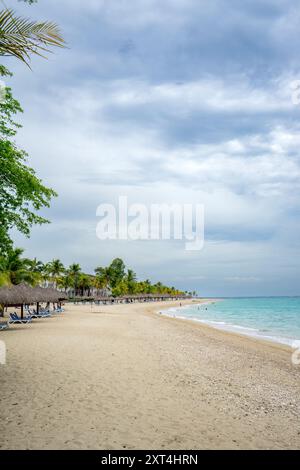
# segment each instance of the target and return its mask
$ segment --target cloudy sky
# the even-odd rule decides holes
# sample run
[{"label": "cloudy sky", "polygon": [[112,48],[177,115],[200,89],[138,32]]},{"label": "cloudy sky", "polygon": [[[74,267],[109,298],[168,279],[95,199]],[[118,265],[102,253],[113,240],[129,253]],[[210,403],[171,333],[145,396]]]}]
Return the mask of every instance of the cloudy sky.
[{"label": "cloudy sky", "polygon": [[[20,12],[37,19],[51,19],[59,23],[69,46],[68,50],[56,51],[47,61],[34,58],[31,71],[11,58],[5,61],[15,75],[9,82],[25,111],[20,120],[24,126],[16,141],[30,154],[29,162],[45,182],[57,190],[59,196],[45,213],[52,221],[52,225],[34,228],[30,241],[15,235],[17,244],[26,248],[26,254],[46,260],[58,257],[67,265],[78,261],[88,273],[97,265],[105,265],[118,255],[139,275],[188,289],[196,289],[201,295],[299,295],[300,215],[300,106],[292,98],[292,83],[300,78],[300,6],[298,0],[129,0],[40,0],[34,7],[6,0]],[[205,206],[205,243],[202,251],[187,252],[182,241],[102,241],[96,238],[96,207],[102,203],[116,203],[120,195],[127,195],[130,203],[199,203]]]}]

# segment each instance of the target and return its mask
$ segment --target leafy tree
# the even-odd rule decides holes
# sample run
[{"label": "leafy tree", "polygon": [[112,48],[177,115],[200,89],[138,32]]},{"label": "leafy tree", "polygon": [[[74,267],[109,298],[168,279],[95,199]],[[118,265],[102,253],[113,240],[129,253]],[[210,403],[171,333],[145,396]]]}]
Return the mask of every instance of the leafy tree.
[{"label": "leafy tree", "polygon": [[62,289],[66,292],[68,288],[74,287],[73,286],[74,283],[72,278],[67,271],[66,273],[65,271],[64,275],[57,277],[56,281],[56,285],[58,289]]},{"label": "leafy tree", "polygon": [[22,282],[25,282],[31,285],[37,285],[40,279],[40,274],[36,272],[30,271],[30,260],[27,258],[23,258],[22,255],[24,250],[20,248],[9,250],[9,252],[5,255],[0,256],[0,271],[1,275],[2,285],[7,285],[18,284]]},{"label": "leafy tree", "polygon": [[79,264],[78,263],[74,263],[70,265],[67,272],[71,280],[72,286],[74,289],[74,294],[76,297],[78,288],[78,283],[81,272],[81,268]]},{"label": "leafy tree", "polygon": [[101,283],[101,287],[98,288],[104,288],[109,286],[110,282],[110,272],[108,267],[97,267],[95,270],[97,281],[100,286]]},{"label": "leafy tree", "polygon": [[119,296],[123,296],[129,293],[128,289],[128,285],[126,281],[126,279],[124,279],[116,285],[117,286],[113,288],[112,291],[113,296],[117,297]]},{"label": "leafy tree", "polygon": [[102,268],[104,267],[97,267],[95,270],[96,275],[94,279],[94,287],[97,289],[105,289],[109,287],[110,285],[110,278],[109,269],[108,267]]},{"label": "leafy tree", "polygon": [[144,285],[144,291],[142,292],[147,293],[152,293],[152,288],[151,283],[148,279],[143,283]]},{"label": "leafy tree", "polygon": [[86,291],[88,296],[90,295],[91,288],[93,285],[92,281],[91,276],[90,276],[86,274],[80,274],[80,277],[79,275],[77,286],[80,291],[81,296],[84,296]]},{"label": "leafy tree", "polygon": [[34,259],[30,260],[29,259],[28,268],[30,272],[33,272],[42,274],[44,272],[45,266],[43,262],[38,260],[37,260],[36,256]]},{"label": "leafy tree", "polygon": [[[26,236],[29,236],[32,225],[48,223],[49,221],[35,212],[44,207],[49,207],[51,198],[56,195],[55,191],[43,185],[41,180],[37,177],[35,171],[26,164],[27,155],[25,151],[18,148],[13,139],[20,125],[14,122],[13,117],[17,112],[22,112],[19,102],[13,98],[10,88],[6,88],[5,99],[0,104],[0,252],[4,253],[8,250],[12,248],[12,242],[9,233],[10,229],[15,228]],[[8,71],[3,67],[0,67],[0,75],[8,75]]]},{"label": "leafy tree", "polygon": [[127,290],[129,294],[135,294],[136,290],[136,274],[132,269],[128,269],[127,272],[126,280],[127,284]]},{"label": "leafy tree", "polygon": [[161,282],[157,282],[154,287],[154,289],[155,289],[157,293],[163,293],[164,289],[163,287],[164,287]]},{"label": "leafy tree", "polygon": [[126,268],[124,262],[119,258],[117,258],[113,260],[108,269],[109,271],[110,286],[114,289],[117,285],[119,283],[124,279],[125,275],[125,270]]},{"label": "leafy tree", "polygon": [[[9,232],[11,228],[15,228],[27,236],[29,236],[31,225],[49,222],[35,213],[40,209],[49,206],[50,198],[56,195],[53,190],[45,187],[37,177],[33,169],[26,165],[27,155],[25,151],[18,149],[13,139],[19,126],[14,122],[13,117],[17,112],[22,112],[20,104],[13,98],[10,87],[4,90],[0,86],[0,228],[0,254],[12,249],[12,242]],[[19,17],[11,9],[5,8],[0,11],[0,56],[13,56],[28,64],[32,54],[42,55],[49,46],[64,47],[64,41],[56,24],[49,22],[38,22]],[[0,65],[0,77],[11,75],[9,71],[2,65]],[[37,0],[21,0],[31,4]]]},{"label": "leafy tree", "polygon": [[55,286],[57,285],[57,280],[59,276],[63,273],[64,273],[65,269],[63,263],[58,259],[54,259],[49,263],[48,263],[46,268],[47,272],[51,277],[51,279]]},{"label": "leafy tree", "polygon": [[65,271],[65,269],[63,263],[58,259],[53,259],[48,265],[48,270],[50,274],[54,277],[58,276]]},{"label": "leafy tree", "polygon": [[80,265],[76,263],[71,264],[67,270],[59,259],[55,259],[45,264],[35,258],[33,259],[23,258],[23,250],[18,248],[9,250],[7,253],[0,256],[0,286],[7,285],[17,284],[21,282],[25,282],[33,286],[41,284],[46,280],[52,280],[57,288],[62,289],[66,292],[69,288],[73,288],[73,295],[90,296],[92,287],[99,289],[111,287],[113,296],[123,296],[129,294],[167,294],[174,295],[183,293],[173,287],[168,287],[159,282],[152,284],[148,279],[144,281],[137,281],[136,274],[132,269],[127,269],[126,274],[124,262],[118,258],[114,260],[108,267],[97,267],[95,270],[96,276],[88,274],[82,272]]}]

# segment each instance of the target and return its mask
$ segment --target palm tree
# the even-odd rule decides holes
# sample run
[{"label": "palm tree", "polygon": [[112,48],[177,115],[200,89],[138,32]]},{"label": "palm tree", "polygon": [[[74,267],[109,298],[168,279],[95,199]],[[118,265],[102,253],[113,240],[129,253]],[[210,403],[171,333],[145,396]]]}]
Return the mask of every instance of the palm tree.
[{"label": "palm tree", "polygon": [[128,269],[127,272],[127,282],[135,282],[136,280],[136,274],[132,269]]},{"label": "palm tree", "polygon": [[63,263],[58,259],[53,259],[47,266],[47,270],[50,275],[52,279],[53,284],[56,286],[57,284],[57,279],[61,274],[65,272],[65,269]]},{"label": "palm tree", "polygon": [[154,287],[155,287],[156,293],[163,293],[163,286],[161,282],[157,282]]},{"label": "palm tree", "polygon": [[76,297],[77,293],[77,290],[79,277],[81,273],[81,268],[79,264],[78,263],[74,263],[70,265],[67,272],[70,277],[71,277],[74,290],[74,294]]},{"label": "palm tree", "polygon": [[39,281],[40,277],[39,273],[30,271],[30,266],[31,260],[27,258],[22,258],[23,251],[25,250],[19,248],[11,249],[6,256],[0,256],[0,280],[2,285],[13,285],[18,284],[22,282],[26,282],[31,285],[36,285]]},{"label": "palm tree", "polygon": [[150,280],[146,279],[144,282],[144,293],[151,293],[151,284]]},{"label": "palm tree", "polygon": [[13,10],[6,8],[0,11],[0,56],[13,56],[29,65],[30,55],[34,54],[42,57],[45,52],[49,52],[49,47],[65,47],[65,42],[58,27],[55,23],[47,21],[43,22],[35,21],[25,18],[16,15]]},{"label": "palm tree", "polygon": [[69,287],[71,287],[70,279],[68,275],[64,275],[59,277],[58,277],[56,281],[56,285],[58,289],[64,289],[65,293],[67,289]]},{"label": "palm tree", "polygon": [[33,272],[37,272],[42,273],[44,269],[44,263],[41,261],[37,260],[36,256],[34,259],[30,260],[29,261],[29,271]]},{"label": "palm tree", "polygon": [[96,275],[95,282],[95,287],[99,289],[104,289],[111,285],[110,284],[111,279],[110,278],[110,271],[109,267],[97,267],[95,270]]},{"label": "palm tree", "polygon": [[135,293],[136,287],[136,274],[132,269],[128,269],[127,272],[126,280],[128,291],[128,293],[133,294]]},{"label": "palm tree", "polygon": [[80,288],[81,294],[81,296],[84,296],[86,291],[87,291],[87,295],[90,296],[90,292],[92,285],[92,280],[90,276],[86,274],[80,274],[77,286],[79,290]]}]

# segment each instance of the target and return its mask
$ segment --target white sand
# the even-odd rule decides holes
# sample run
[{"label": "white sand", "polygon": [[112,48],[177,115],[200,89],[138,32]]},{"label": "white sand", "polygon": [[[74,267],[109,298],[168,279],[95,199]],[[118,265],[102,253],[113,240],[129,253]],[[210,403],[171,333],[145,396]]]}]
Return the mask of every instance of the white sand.
[{"label": "white sand", "polygon": [[0,367],[0,448],[5,449],[187,449],[228,448],[233,449],[300,448],[300,368],[291,364],[289,349],[184,321],[167,318],[153,313],[172,304],[148,304],[113,306],[68,306],[65,314],[52,319],[36,320],[29,326],[15,326],[0,334],[0,339],[5,341],[7,346],[7,364]]}]

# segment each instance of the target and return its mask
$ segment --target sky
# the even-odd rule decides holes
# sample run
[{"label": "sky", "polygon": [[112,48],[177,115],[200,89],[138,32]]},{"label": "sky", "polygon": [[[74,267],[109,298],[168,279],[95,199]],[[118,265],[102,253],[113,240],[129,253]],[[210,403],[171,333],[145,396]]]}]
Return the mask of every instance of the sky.
[{"label": "sky", "polygon": [[[47,59],[33,58],[31,69],[9,57],[4,62],[15,75],[7,81],[24,108],[24,114],[18,118],[24,127],[17,135],[17,143],[29,153],[28,162],[47,185],[53,187],[60,194],[42,214],[51,219],[51,225],[33,228],[30,240],[14,233],[16,244],[25,248],[26,255],[46,261],[59,257],[66,265],[78,261],[84,270],[91,273],[96,266],[107,265],[114,257],[120,257],[137,272],[138,277],[159,281],[208,296],[299,295],[300,221],[300,105],[293,98],[293,83],[300,78],[300,6],[298,0],[201,0],[62,0],[41,0],[33,6],[7,0],[6,4],[16,9],[18,13],[40,20],[52,20],[58,22],[68,44],[68,49],[56,50]],[[205,239],[202,251],[186,251],[182,240],[100,240],[96,237],[97,205],[105,203],[116,204],[119,196],[127,196],[129,203],[150,204],[203,204],[205,213]]]}]

